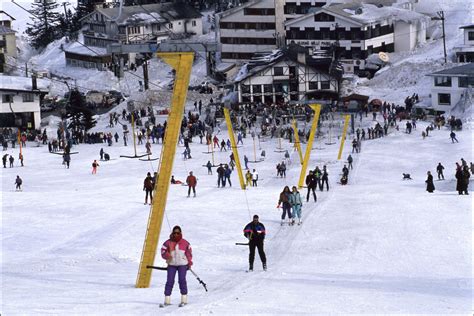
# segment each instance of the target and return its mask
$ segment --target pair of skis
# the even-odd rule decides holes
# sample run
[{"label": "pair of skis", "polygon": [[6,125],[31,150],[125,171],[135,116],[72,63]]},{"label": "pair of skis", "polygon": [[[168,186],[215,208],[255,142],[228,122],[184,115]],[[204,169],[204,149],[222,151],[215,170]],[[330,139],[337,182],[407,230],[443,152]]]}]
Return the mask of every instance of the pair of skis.
[{"label": "pair of skis", "polygon": [[[203,282],[194,271],[190,268],[187,269],[195,276],[198,281],[204,288],[206,292],[208,291],[206,283]],[[167,267],[163,267],[153,266],[148,265],[147,268],[150,269],[164,270],[167,271]],[[165,306],[169,306],[172,304],[160,304],[159,307],[162,308],[167,307]],[[182,307],[186,305],[186,303],[181,303],[180,302],[179,307]]]}]

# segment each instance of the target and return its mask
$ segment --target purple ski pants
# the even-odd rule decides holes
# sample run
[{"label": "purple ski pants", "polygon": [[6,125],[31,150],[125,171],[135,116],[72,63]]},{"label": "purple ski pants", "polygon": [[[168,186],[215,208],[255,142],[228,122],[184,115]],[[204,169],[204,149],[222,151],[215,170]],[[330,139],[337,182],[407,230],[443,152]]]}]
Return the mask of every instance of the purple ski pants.
[{"label": "purple ski pants", "polygon": [[182,266],[173,266],[169,265],[167,269],[167,281],[165,285],[165,290],[164,292],[165,296],[170,296],[172,292],[172,291],[175,281],[176,272],[178,272],[178,280],[180,291],[182,295],[186,295],[188,291],[187,290],[186,273],[188,268],[186,265]]}]

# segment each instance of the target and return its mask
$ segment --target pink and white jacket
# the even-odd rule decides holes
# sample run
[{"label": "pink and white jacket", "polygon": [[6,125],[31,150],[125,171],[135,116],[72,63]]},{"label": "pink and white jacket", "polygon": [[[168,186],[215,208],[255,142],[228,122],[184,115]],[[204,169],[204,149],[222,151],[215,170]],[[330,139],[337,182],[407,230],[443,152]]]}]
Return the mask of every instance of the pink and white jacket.
[{"label": "pink and white jacket", "polygon": [[177,266],[181,266],[185,265],[192,266],[192,249],[188,241],[182,239],[177,242],[173,241],[169,238],[163,245],[161,249],[161,255],[163,259],[167,260],[168,265]]}]

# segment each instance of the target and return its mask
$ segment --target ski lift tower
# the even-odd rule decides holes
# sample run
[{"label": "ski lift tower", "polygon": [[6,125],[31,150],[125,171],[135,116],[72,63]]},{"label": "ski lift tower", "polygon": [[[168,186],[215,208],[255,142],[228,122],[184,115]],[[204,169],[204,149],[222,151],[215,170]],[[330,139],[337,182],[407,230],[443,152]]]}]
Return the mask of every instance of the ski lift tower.
[{"label": "ski lift tower", "polygon": [[146,267],[153,266],[162,225],[173,166],[181,123],[182,114],[184,109],[188,88],[192,66],[194,59],[194,52],[203,51],[206,53],[206,59],[208,66],[208,73],[211,73],[212,57],[212,53],[217,51],[217,43],[211,43],[172,42],[171,41],[158,44],[115,44],[109,45],[107,49],[109,53],[117,54],[140,53],[156,54],[156,56],[162,59],[176,71],[169,117],[158,168],[157,170],[158,174],[154,190],[155,196],[151,208],[141,257],[140,264],[135,286],[138,288],[146,288],[150,287],[152,269]]}]

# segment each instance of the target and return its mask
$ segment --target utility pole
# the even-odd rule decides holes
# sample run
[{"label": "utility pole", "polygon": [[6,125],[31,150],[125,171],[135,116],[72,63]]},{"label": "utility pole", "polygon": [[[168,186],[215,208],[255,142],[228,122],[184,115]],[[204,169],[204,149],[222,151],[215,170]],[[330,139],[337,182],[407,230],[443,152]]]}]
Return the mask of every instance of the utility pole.
[{"label": "utility pole", "polygon": [[441,20],[442,22],[443,41],[444,53],[444,61],[445,65],[447,62],[447,58],[446,43],[445,24],[445,20],[444,11],[438,11],[437,13],[438,17],[433,17],[432,20]]},{"label": "utility pole", "polygon": [[64,12],[65,16],[65,20],[67,29],[66,34],[66,38],[68,41],[69,37],[70,31],[69,19],[67,11],[66,6],[70,4],[66,2],[63,2]]},{"label": "utility pole", "polygon": [[142,67],[143,67],[143,73],[144,85],[144,89],[145,91],[149,89],[149,85],[148,70],[148,61],[146,57],[145,60]]}]

